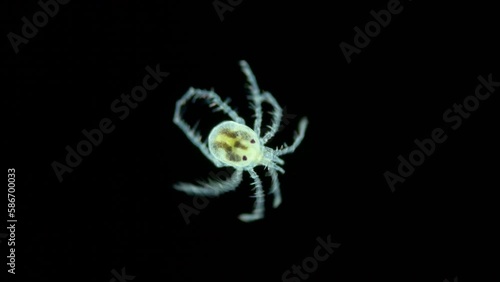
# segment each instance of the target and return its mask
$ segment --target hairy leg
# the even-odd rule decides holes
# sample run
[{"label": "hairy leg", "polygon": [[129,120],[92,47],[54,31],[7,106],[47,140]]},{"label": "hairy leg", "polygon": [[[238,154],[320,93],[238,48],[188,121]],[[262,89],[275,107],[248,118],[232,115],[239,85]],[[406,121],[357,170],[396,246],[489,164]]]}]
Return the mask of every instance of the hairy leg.
[{"label": "hairy leg", "polygon": [[264,144],[268,142],[275,134],[279,128],[281,122],[282,114],[282,109],[272,94],[268,92],[261,92],[257,83],[254,75],[250,67],[246,61],[240,61],[240,65],[244,74],[245,74],[247,78],[249,91],[250,93],[248,97],[255,112],[254,130],[258,136],[261,136],[261,129],[263,113],[262,108],[262,103],[265,102],[269,103],[273,107],[273,111],[271,112],[272,118],[272,124],[268,126],[269,130],[264,137],[261,138],[261,142]]},{"label": "hairy leg", "polygon": [[234,190],[238,187],[242,180],[242,170],[236,170],[228,180],[223,181],[219,179],[209,179],[207,182],[199,181],[199,185],[188,183],[181,182],[174,184],[174,188],[180,191],[182,191],[190,195],[215,196],[217,196],[223,193]]},{"label": "hairy leg", "polygon": [[276,208],[280,205],[282,201],[280,189],[280,185],[277,171],[273,169],[269,169],[269,171],[272,181],[271,192],[269,193],[272,193],[274,197],[273,202],[273,207]]},{"label": "hairy leg", "polygon": [[255,201],[254,208],[252,213],[247,213],[239,215],[239,219],[245,222],[249,222],[257,220],[263,218],[265,209],[264,203],[265,199],[264,200],[265,195],[263,189],[262,183],[256,172],[252,168],[249,171],[251,178],[255,181],[253,182],[255,193]]},{"label": "hairy leg", "polygon": [[246,61],[240,61],[240,66],[247,79],[249,92],[248,98],[251,102],[251,106],[255,112],[254,130],[260,138],[260,132],[262,120],[262,95],[254,75],[250,67]]},{"label": "hairy leg", "polygon": [[308,125],[308,119],[304,117],[299,123],[299,126],[298,131],[295,135],[295,139],[292,145],[290,146],[285,145],[284,147],[276,151],[276,156],[280,156],[286,154],[294,152],[297,147],[299,146],[303,139],[304,138],[306,129]]}]

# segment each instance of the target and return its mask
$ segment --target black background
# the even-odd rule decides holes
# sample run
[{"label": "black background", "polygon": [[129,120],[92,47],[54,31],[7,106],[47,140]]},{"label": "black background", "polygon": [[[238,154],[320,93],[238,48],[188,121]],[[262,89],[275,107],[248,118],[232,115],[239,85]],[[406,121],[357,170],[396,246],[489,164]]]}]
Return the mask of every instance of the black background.
[{"label": "black background", "polygon": [[[344,2],[334,4],[281,1],[242,1],[220,19],[211,1],[73,1],[60,7],[60,12],[15,54],[6,35],[3,41],[4,98],[7,110],[4,145],[6,168],[15,167],[17,180],[16,199],[16,274],[14,281],[111,281],[114,270],[136,276],[133,281],[282,281],[282,274],[313,254],[317,236],[342,245],[310,275],[308,281],[442,281],[456,277],[461,281],[498,281],[498,158],[498,89],[455,131],[442,118],[445,111],[474,93],[480,75],[500,81],[497,9],[489,4],[452,3],[439,5],[429,1],[401,1],[402,11],[348,63],[338,45],[343,42],[353,45],[354,27],[362,28],[373,19],[369,11],[386,9],[388,1]],[[252,210],[251,184],[247,173],[239,189],[212,200],[186,223],[178,207],[182,203],[193,206],[193,198],[171,188],[174,182],[206,179],[210,172],[218,172],[172,122],[175,103],[189,87],[213,89],[223,98],[228,98],[250,125],[253,121],[246,98],[245,81],[237,61],[244,59],[251,65],[261,88],[272,93],[291,116],[270,145],[290,144],[301,116],[307,116],[310,122],[305,139],[295,153],[284,157],[286,174],[280,176],[284,203],[276,210],[268,204],[264,220],[242,224],[236,216]],[[403,183],[398,183],[393,194],[382,175],[387,171],[397,172],[398,155],[408,156],[416,147],[412,140],[428,138],[436,127],[443,128],[449,138]],[[110,118],[116,128],[59,183],[51,165],[55,161],[64,163],[67,145],[73,148],[84,138],[81,131],[97,128],[102,118]],[[147,66],[157,66],[171,74],[122,120],[110,108],[111,102],[141,83]],[[30,19],[40,8],[35,1],[23,3],[11,1],[2,8],[2,32],[21,34],[23,15]],[[201,120],[201,129],[208,130],[223,118],[195,104],[190,119]],[[2,262],[9,253],[2,241]],[[261,166],[256,170],[270,186]]]}]

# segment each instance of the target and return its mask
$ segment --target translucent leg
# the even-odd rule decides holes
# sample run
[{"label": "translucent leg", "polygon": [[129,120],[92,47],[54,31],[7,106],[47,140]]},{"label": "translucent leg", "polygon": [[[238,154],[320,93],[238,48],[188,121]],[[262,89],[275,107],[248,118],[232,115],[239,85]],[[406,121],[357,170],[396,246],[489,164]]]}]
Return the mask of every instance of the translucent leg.
[{"label": "translucent leg", "polygon": [[273,202],[273,207],[276,208],[281,204],[282,200],[280,189],[280,185],[277,171],[273,169],[269,169],[269,171],[272,181],[271,192],[269,193],[272,193],[274,197]]},{"label": "translucent leg", "polygon": [[266,91],[263,95],[264,100],[262,101],[268,102],[273,107],[273,111],[271,112],[272,118],[272,123],[269,127],[268,125],[269,130],[262,138],[261,143],[265,144],[275,135],[278,130],[279,129],[282,117],[282,109],[272,94]]},{"label": "translucent leg", "polygon": [[250,93],[248,97],[252,104],[255,114],[254,130],[259,137],[261,134],[261,128],[263,112],[262,111],[262,103],[265,102],[269,103],[273,107],[273,111],[271,112],[272,118],[272,124],[268,126],[269,130],[264,137],[261,138],[261,143],[266,144],[275,134],[279,128],[281,122],[282,116],[282,109],[274,97],[271,93],[267,92],[262,93],[259,88],[254,75],[251,69],[246,61],[240,61],[240,65],[244,74],[246,75],[249,84],[248,86]]},{"label": "translucent leg", "polygon": [[257,220],[263,218],[265,209],[264,203],[265,203],[263,188],[261,180],[253,169],[249,170],[250,175],[254,181],[253,184],[255,187],[255,202],[253,212],[239,215],[239,219],[244,222],[249,222]]},{"label": "translucent leg", "polygon": [[286,144],[280,149],[276,151],[276,156],[278,156],[294,152],[297,147],[299,146],[302,141],[304,137],[305,133],[308,123],[308,119],[304,117],[299,123],[299,126],[298,131],[295,135],[295,139],[292,145],[291,146],[287,146]]},{"label": "translucent leg", "polygon": [[248,98],[251,102],[251,107],[254,109],[255,113],[254,130],[259,137],[260,135],[260,129],[262,121],[262,95],[259,88],[254,75],[250,67],[245,60],[240,61],[240,66],[243,72],[247,78],[249,91],[250,93]]},{"label": "translucent leg", "polygon": [[224,181],[217,179],[210,179],[206,182],[199,181],[199,185],[188,183],[181,182],[174,185],[174,188],[180,191],[182,191],[190,195],[213,196],[217,196],[223,193],[234,190],[238,187],[242,180],[242,170],[236,170],[232,175],[230,179]]}]

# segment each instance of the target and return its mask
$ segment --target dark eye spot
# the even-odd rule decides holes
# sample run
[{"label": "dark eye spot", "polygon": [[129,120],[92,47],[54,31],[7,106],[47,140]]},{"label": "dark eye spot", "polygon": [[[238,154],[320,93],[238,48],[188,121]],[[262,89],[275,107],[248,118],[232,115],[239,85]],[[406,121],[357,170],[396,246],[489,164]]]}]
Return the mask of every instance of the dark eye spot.
[{"label": "dark eye spot", "polygon": [[253,139],[252,138],[250,142],[252,143],[255,143],[255,140]]},{"label": "dark eye spot", "polygon": [[247,159],[247,157],[245,156],[243,156],[243,160],[246,161]]}]

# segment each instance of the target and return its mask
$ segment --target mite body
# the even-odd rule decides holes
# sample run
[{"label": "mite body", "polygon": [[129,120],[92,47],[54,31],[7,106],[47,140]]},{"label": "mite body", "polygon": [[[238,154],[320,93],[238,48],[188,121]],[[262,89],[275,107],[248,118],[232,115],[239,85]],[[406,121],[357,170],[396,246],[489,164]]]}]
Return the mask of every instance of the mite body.
[{"label": "mite body", "polygon": [[262,147],[255,132],[247,126],[231,121],[225,121],[216,126],[210,133],[208,139],[210,152],[220,161],[231,166],[244,167],[260,162],[262,158]]},{"label": "mite body", "polygon": [[[174,188],[192,195],[215,196],[236,189],[241,182],[243,171],[248,172],[253,180],[255,200],[255,204],[252,213],[240,214],[239,219],[245,222],[253,221],[263,218],[265,209],[263,185],[254,168],[259,165],[265,166],[271,179],[271,193],[274,197],[273,204],[274,209],[281,204],[281,196],[278,172],[283,173],[284,160],[280,156],[294,152],[303,139],[309,121],[303,117],[299,123],[298,130],[291,146],[285,145],[275,149],[264,146],[276,133],[279,129],[283,113],[282,109],[272,94],[268,92],[261,92],[250,68],[245,61],[241,61],[240,65],[248,80],[251,106],[255,111],[255,118],[253,129],[245,125],[245,120],[239,116],[236,112],[213,91],[191,88],[177,101],[173,121],[186,135],[191,142],[217,167],[232,167],[236,169],[229,179],[224,180],[218,179],[210,179],[206,182],[198,181],[199,185],[182,182],[174,184]],[[231,120],[222,122],[212,129],[207,140],[203,141],[200,134],[186,123],[182,117],[182,109],[188,101],[198,99],[206,99],[215,111],[221,111],[227,114]],[[264,102],[272,105],[272,124],[268,126],[268,130],[265,134],[261,134],[261,126],[263,113],[262,106]]]}]

